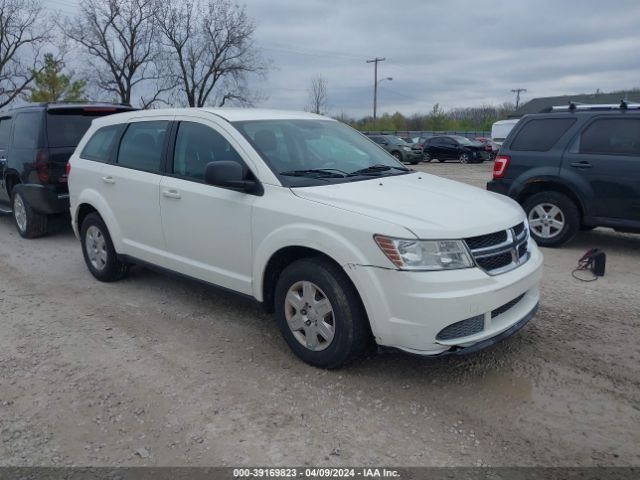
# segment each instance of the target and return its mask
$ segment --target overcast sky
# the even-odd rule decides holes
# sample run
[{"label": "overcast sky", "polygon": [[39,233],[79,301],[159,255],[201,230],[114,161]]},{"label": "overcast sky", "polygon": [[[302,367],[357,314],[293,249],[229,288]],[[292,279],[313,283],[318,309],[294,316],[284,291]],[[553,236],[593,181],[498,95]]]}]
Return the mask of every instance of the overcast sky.
[{"label": "overcast sky", "polygon": [[[264,57],[272,61],[273,67],[266,80],[255,84],[269,99],[259,106],[301,110],[307,103],[311,77],[320,74],[327,79],[330,113],[359,117],[372,114],[373,64],[366,64],[367,58],[386,57],[379,65],[379,78],[392,77],[392,81],[380,82],[378,94],[378,112],[426,113],[437,103],[446,108],[515,101],[514,88],[527,88],[521,100],[544,96],[624,89],[640,86],[640,0],[457,0],[439,1],[417,0],[245,0],[246,10],[256,23],[255,41]],[[70,15],[77,11],[77,0],[46,0],[44,5]]]}]

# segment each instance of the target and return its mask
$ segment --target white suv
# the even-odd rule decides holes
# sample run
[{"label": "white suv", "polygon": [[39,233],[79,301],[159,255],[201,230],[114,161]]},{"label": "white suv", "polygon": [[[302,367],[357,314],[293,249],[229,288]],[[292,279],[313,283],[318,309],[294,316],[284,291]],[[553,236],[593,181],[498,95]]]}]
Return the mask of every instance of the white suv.
[{"label": "white suv", "polygon": [[244,109],[171,109],[119,114],[95,120],[71,158],[68,168],[72,222],[90,272],[100,281],[120,280],[133,263],[169,270],[252,297],[276,314],[278,326],[291,349],[306,362],[324,368],[336,368],[361,354],[372,342],[425,356],[475,351],[514,333],[533,317],[537,308],[543,256],[530,238],[522,207],[506,197],[409,169],[367,138],[337,121],[308,113]]}]

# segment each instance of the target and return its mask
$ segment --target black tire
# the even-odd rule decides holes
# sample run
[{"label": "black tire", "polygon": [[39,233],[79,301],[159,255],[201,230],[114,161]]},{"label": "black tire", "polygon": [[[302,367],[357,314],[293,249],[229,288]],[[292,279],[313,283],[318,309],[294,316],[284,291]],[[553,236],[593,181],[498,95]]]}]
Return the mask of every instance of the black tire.
[{"label": "black tire", "polygon": [[[530,224],[530,231],[533,238],[539,245],[547,247],[557,247],[571,240],[576,234],[580,227],[580,213],[577,205],[568,197],[560,192],[548,191],[535,194],[525,200],[523,206]],[[532,216],[539,219],[539,215],[530,213],[538,206],[542,207],[544,205],[549,205],[557,207],[562,215],[563,223],[562,228],[556,231],[549,237],[542,236],[536,231],[537,227],[532,222]]]},{"label": "black tire", "polygon": [[[300,259],[286,267],[278,278],[275,293],[275,311],[277,324],[286,342],[296,355],[309,364],[321,368],[332,369],[341,367],[361,356],[371,343],[372,336],[367,316],[356,290],[340,267],[325,259],[319,257]],[[314,351],[301,343],[294,334],[288,323],[286,298],[290,289],[303,281],[310,282],[319,288],[330,303],[333,312],[329,317],[333,323],[334,332],[332,340],[321,351]],[[310,323],[312,317],[305,317]]]},{"label": "black tire", "polygon": [[19,234],[24,238],[35,238],[43,236],[47,233],[48,221],[47,215],[36,212],[28,203],[20,193],[14,189],[12,195],[12,207],[14,223]]},{"label": "black tire", "polygon": [[393,156],[398,160],[402,162],[403,160],[403,158],[401,152],[397,151],[393,151],[392,153],[391,151],[392,156]]},{"label": "black tire", "polygon": [[467,164],[472,163],[472,159],[470,154],[466,152],[461,152],[458,158],[460,162],[460,163]]},{"label": "black tire", "polygon": [[431,162],[432,158],[430,154],[431,153],[425,152],[423,154],[423,161],[429,163],[427,162]]},{"label": "black tire", "polygon": [[[86,216],[81,227],[81,242],[82,250],[86,265],[94,277],[99,280],[105,282],[112,282],[122,279],[128,273],[129,265],[119,260],[117,253],[114,248],[109,232],[101,217],[95,212]],[[103,251],[106,253],[106,260],[100,269],[92,263],[87,248],[87,233],[91,227],[97,229],[104,241],[104,247]]]}]

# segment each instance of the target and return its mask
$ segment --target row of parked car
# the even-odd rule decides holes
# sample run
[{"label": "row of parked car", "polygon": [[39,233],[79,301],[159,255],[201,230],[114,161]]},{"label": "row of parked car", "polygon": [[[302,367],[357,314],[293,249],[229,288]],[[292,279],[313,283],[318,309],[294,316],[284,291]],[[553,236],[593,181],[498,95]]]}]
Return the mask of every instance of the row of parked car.
[{"label": "row of parked car", "polygon": [[406,163],[415,164],[422,162],[430,162],[435,159],[440,162],[451,160],[456,160],[462,163],[481,163],[495,158],[499,147],[487,137],[478,137],[472,139],[459,135],[429,135],[411,138],[385,134],[368,134],[369,138],[386,150],[402,162]]}]

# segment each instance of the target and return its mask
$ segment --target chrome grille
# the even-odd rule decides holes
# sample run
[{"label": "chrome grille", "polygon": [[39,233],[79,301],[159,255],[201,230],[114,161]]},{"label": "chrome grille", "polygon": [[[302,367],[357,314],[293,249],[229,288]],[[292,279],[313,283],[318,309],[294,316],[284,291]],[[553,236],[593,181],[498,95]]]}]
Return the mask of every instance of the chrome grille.
[{"label": "chrome grille", "polygon": [[455,323],[448,326],[441,330],[436,336],[436,340],[450,340],[464,337],[472,335],[482,331],[484,328],[484,315],[479,315]]},{"label": "chrome grille", "polygon": [[528,240],[529,234],[528,230],[523,222],[509,229],[484,235],[467,238],[465,241],[478,267],[482,269],[491,275],[497,275],[511,270],[519,266],[527,261],[529,257],[528,246]]}]

